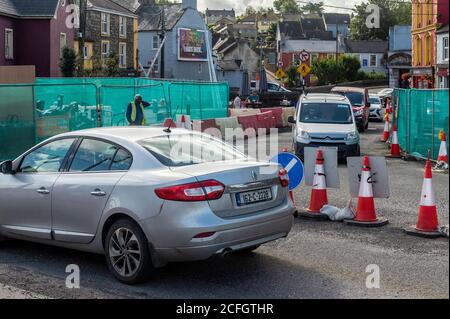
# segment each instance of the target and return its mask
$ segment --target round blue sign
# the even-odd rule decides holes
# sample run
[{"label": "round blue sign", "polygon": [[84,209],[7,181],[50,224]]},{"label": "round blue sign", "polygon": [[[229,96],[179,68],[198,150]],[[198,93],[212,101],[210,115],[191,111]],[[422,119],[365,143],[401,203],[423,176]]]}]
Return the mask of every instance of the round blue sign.
[{"label": "round blue sign", "polygon": [[289,190],[292,190],[296,188],[301,184],[304,174],[304,167],[302,161],[296,156],[290,153],[284,152],[274,157],[270,162],[275,162],[280,164],[288,173],[290,181],[289,184]]}]

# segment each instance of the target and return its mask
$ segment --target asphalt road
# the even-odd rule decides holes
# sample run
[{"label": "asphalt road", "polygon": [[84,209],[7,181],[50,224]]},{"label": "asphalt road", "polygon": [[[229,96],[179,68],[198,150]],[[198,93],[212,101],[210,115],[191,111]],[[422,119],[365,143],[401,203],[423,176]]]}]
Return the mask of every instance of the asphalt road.
[{"label": "asphalt road", "polygon": [[[319,222],[296,220],[289,237],[260,247],[255,253],[248,255],[236,254],[221,258],[216,257],[200,262],[171,264],[164,268],[148,283],[137,286],[128,286],[118,283],[109,273],[102,256],[94,255],[18,241],[9,241],[0,245],[0,298],[233,298],[449,298],[449,240],[443,239],[428,240],[405,235],[401,229],[416,222],[417,212],[423,174],[423,163],[388,160],[391,191],[391,199],[375,200],[379,215],[389,218],[390,224],[382,228],[370,229],[347,226],[337,222]],[[433,174],[440,224],[449,224],[449,176],[445,174]],[[382,128],[381,123],[371,123],[369,131],[362,135],[362,153],[380,155],[386,152],[385,146],[378,142]],[[339,166],[341,190],[329,190],[329,202],[342,208],[348,201],[347,173],[345,164]],[[70,264],[79,265],[81,274],[81,287],[77,289],[67,289],[65,267]],[[366,284],[366,266],[376,264],[380,271],[380,288],[367,289]],[[311,188],[302,186],[294,193],[298,206],[306,205]],[[280,148],[290,146],[291,133],[281,133],[280,138]]]}]

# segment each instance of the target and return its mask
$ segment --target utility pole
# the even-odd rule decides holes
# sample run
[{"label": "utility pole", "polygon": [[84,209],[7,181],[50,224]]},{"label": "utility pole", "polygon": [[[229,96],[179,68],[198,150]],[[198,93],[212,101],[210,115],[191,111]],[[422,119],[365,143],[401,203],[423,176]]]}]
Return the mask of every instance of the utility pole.
[{"label": "utility pole", "polygon": [[79,66],[79,73],[82,74],[84,73],[84,52],[85,42],[86,20],[86,1],[88,0],[80,0],[79,4],[79,30],[78,37],[79,41],[78,42],[79,46],[78,50],[79,54],[81,57],[81,62]]},{"label": "utility pole", "polygon": [[[165,41],[162,45],[161,49],[160,60],[160,78],[164,78],[165,76]],[[160,38],[162,43],[163,42],[165,38],[165,23],[164,6],[161,6],[161,33]]]},{"label": "utility pole", "polygon": [[338,60],[339,44],[339,24],[335,25],[337,26],[336,31],[336,53],[335,58],[336,62]]}]

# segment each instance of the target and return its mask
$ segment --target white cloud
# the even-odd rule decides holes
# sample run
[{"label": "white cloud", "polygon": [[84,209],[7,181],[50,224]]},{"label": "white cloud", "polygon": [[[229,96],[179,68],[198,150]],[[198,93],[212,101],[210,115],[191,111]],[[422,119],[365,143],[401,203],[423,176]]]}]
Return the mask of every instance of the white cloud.
[{"label": "white cloud", "polygon": [[[203,12],[206,8],[213,9],[230,9],[234,8],[238,15],[244,12],[247,6],[260,7],[273,7],[273,0],[212,0],[198,0],[198,9]],[[337,6],[342,7],[353,8],[355,4],[361,3],[365,1],[362,0],[322,0],[326,5]],[[344,10],[340,10],[336,8],[328,7],[324,7],[327,12],[351,12]],[[320,0],[314,0],[311,2],[320,2]]]}]

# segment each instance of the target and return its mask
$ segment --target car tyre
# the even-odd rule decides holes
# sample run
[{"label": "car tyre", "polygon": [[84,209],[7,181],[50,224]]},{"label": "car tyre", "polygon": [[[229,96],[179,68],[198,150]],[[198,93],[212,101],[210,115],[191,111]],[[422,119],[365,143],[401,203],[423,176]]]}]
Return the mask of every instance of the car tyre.
[{"label": "car tyre", "polygon": [[155,268],[152,262],[151,256],[147,239],[140,227],[134,221],[127,219],[120,219],[110,227],[106,236],[104,247],[105,251],[107,266],[111,272],[120,282],[131,285],[147,281],[154,272]]},{"label": "car tyre", "polygon": [[364,126],[360,126],[359,125],[358,130],[360,133],[364,133],[365,131],[365,127]]}]

